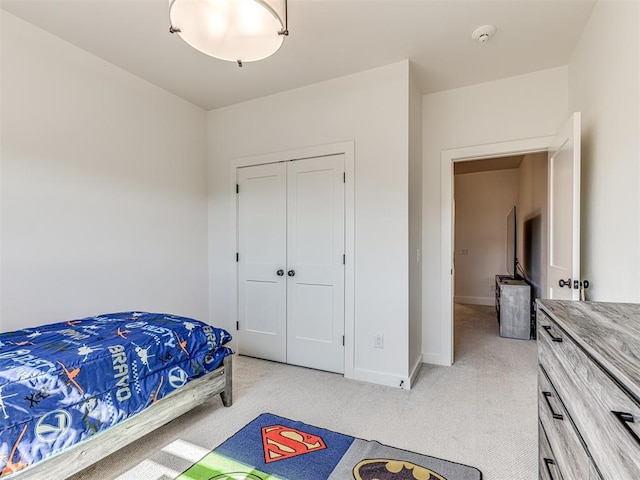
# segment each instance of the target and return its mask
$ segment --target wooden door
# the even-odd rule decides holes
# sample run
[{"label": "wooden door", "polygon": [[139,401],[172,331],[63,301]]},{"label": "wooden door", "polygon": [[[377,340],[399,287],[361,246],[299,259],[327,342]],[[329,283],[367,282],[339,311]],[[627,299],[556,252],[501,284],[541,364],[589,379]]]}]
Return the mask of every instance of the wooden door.
[{"label": "wooden door", "polygon": [[238,168],[238,238],[238,350],[242,354],[286,363],[286,267],[286,167],[283,163]]},{"label": "wooden door", "polygon": [[547,274],[548,298],[559,299],[579,300],[580,296],[580,189],[581,139],[581,114],[578,112],[573,114],[555,138],[548,152],[549,172],[549,226],[548,230],[549,240]]},{"label": "wooden door", "polygon": [[289,162],[238,168],[238,349],[240,354],[340,373],[344,373],[344,271],[345,213],[344,154]]},{"label": "wooden door", "polygon": [[345,233],[344,202],[344,155],[333,156],[289,162],[287,170],[288,197],[287,224],[287,266],[288,280],[287,295],[288,315],[287,338],[287,363],[340,373],[344,372],[344,256]]}]

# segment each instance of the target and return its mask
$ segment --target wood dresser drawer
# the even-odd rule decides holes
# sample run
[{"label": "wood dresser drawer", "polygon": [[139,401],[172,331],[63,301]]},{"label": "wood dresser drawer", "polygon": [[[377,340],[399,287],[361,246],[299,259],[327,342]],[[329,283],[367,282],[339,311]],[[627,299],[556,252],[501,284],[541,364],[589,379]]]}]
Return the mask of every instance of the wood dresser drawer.
[{"label": "wood dresser drawer", "polygon": [[541,366],[539,366],[538,377],[538,397],[539,419],[545,431],[556,462],[564,480],[583,480],[589,478],[590,460],[578,434],[572,423],[571,419],[563,404],[561,399],[551,384]]},{"label": "wood dresser drawer", "polygon": [[590,471],[589,480],[603,480],[601,475],[598,472],[594,464],[592,463],[590,466]]},{"label": "wood dresser drawer", "polygon": [[[590,474],[588,468],[585,476],[575,478],[597,478],[598,470],[604,480],[640,480],[640,406],[632,396],[626,393],[625,388],[607,372],[571,338],[571,336],[543,311],[538,310],[538,335],[539,363],[545,372],[580,434],[594,465],[594,474]],[[557,447],[554,452],[559,460],[559,452]],[[545,423],[549,437],[553,437]],[[601,338],[605,343],[608,338]]]},{"label": "wood dresser drawer", "polygon": [[563,480],[563,478],[559,472],[558,466],[544,429],[541,422],[539,425],[539,480]]}]

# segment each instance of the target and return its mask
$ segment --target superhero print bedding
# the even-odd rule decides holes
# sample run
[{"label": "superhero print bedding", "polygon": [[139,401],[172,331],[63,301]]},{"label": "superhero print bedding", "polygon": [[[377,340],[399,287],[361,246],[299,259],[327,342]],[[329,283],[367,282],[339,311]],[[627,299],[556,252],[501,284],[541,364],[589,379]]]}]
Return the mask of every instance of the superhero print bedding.
[{"label": "superhero print bedding", "polygon": [[125,312],[103,315],[0,334],[0,478],[24,470],[28,467],[84,441],[136,415],[193,380],[217,369],[233,351],[225,345],[232,338],[228,332],[193,319],[171,315],[140,312]]}]

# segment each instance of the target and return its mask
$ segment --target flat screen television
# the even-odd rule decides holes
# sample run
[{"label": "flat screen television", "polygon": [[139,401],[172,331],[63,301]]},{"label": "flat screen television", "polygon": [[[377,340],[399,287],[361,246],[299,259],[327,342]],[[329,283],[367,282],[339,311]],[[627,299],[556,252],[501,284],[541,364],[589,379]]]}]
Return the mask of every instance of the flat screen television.
[{"label": "flat screen television", "polygon": [[516,279],[518,277],[516,252],[517,246],[517,231],[516,210],[516,206],[513,206],[507,217],[507,238],[506,253],[507,251],[506,260],[507,272]]}]

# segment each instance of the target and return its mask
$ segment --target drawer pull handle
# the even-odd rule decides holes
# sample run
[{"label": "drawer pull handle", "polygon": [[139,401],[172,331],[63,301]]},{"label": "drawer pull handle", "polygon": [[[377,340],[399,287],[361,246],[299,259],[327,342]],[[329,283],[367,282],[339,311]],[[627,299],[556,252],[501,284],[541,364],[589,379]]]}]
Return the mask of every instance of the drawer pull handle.
[{"label": "drawer pull handle", "polygon": [[555,412],[552,405],[551,406],[550,398],[553,397],[553,393],[544,391],[542,392],[550,412],[551,412],[553,418],[559,420],[563,420],[564,418],[562,414],[558,413]]},{"label": "drawer pull handle", "polygon": [[549,477],[553,480],[560,477],[554,476],[551,471],[550,465],[553,465],[555,470],[556,466],[556,462],[552,459],[547,458],[543,458],[548,474]]},{"label": "drawer pull handle", "polygon": [[638,444],[640,444],[640,439],[635,431],[630,427],[629,423],[636,423],[633,415],[629,413],[612,411],[612,412],[623,425],[625,428]]},{"label": "drawer pull handle", "polygon": [[549,325],[542,325],[543,328],[551,338],[553,342],[559,342],[559,343],[563,341],[562,337],[558,337],[553,335],[551,332],[551,326]]}]

